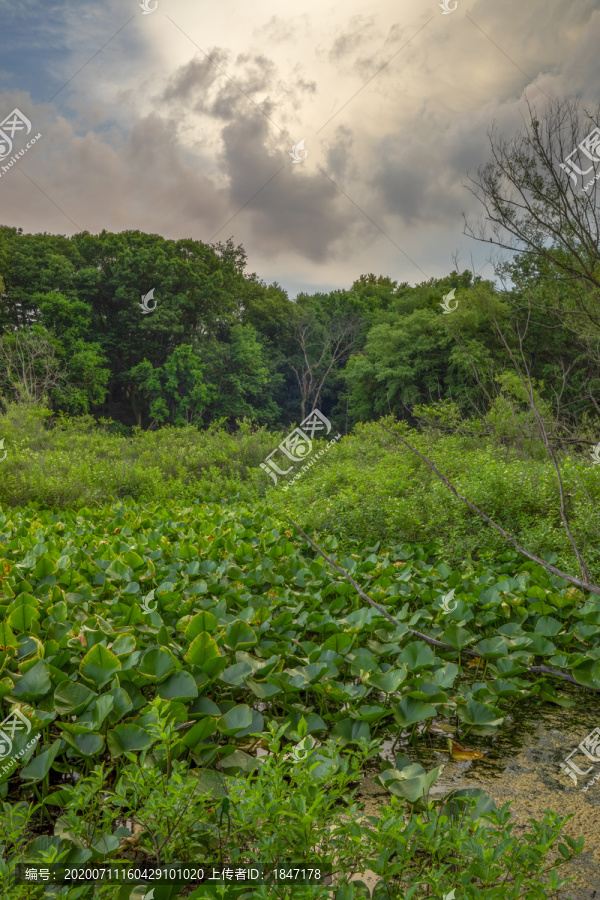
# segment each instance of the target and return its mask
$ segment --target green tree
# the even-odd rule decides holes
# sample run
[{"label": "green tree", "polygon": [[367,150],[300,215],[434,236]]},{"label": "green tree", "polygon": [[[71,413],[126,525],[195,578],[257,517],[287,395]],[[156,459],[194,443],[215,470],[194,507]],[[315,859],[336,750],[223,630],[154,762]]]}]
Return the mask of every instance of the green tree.
[{"label": "green tree", "polygon": [[[204,367],[191,345],[180,345],[171,353],[162,367],[154,367],[147,359],[134,367],[128,374],[131,383],[148,403],[151,420],[150,427],[169,424],[174,426],[201,425],[208,402],[214,397],[214,389],[204,381]],[[142,424],[141,407],[139,407],[138,425]]]},{"label": "green tree", "polygon": [[247,418],[260,424],[274,424],[280,419],[280,411],[274,399],[275,390],[283,377],[272,372],[268,364],[267,355],[254,326],[238,324],[231,328],[228,342],[211,341],[201,352],[202,359],[206,361],[211,382],[215,387],[214,399],[210,407],[211,419],[226,418],[229,424],[233,425],[237,419]]},{"label": "green tree", "polygon": [[[471,283],[470,273],[453,273],[449,278],[411,288],[402,287],[388,305],[374,315],[375,323],[368,333],[364,349],[350,359],[344,373],[350,393],[350,418],[354,422],[391,414],[411,420],[414,406],[452,398],[463,410],[472,411],[473,405],[484,410],[489,402],[496,372],[505,365],[506,353],[492,328],[492,314],[503,320],[508,310],[490,284],[479,281]],[[450,315],[442,313],[441,300],[452,287],[459,291],[454,298],[459,304]]]}]

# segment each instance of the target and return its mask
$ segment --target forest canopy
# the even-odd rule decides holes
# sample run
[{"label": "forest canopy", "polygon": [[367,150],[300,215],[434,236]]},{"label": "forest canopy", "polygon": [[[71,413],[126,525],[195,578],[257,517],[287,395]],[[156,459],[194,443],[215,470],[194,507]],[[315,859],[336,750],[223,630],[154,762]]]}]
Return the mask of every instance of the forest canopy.
[{"label": "forest canopy", "polygon": [[[598,380],[595,325],[570,327],[568,286],[563,288],[560,305],[556,301],[556,283],[532,255],[525,253],[509,266],[510,288],[501,289],[467,271],[409,286],[382,275],[362,274],[349,288],[290,297],[278,284],[268,284],[246,270],[246,252],[231,241],[212,245],[189,239],[175,241],[137,231],[77,235],[26,234],[20,229],[2,226],[0,232],[0,395],[5,400],[44,400],[55,413],[92,416],[143,429],[191,424],[203,429],[217,421],[232,429],[242,419],[275,429],[287,427],[318,407],[346,434],[354,424],[391,415],[414,422],[415,409],[445,401],[463,415],[488,412],[499,396],[518,393],[513,351],[524,359],[541,401],[556,405],[557,396],[571,425],[597,413]],[[443,312],[443,298],[452,291],[452,315]],[[154,302],[146,312],[141,301],[151,290]]]}]

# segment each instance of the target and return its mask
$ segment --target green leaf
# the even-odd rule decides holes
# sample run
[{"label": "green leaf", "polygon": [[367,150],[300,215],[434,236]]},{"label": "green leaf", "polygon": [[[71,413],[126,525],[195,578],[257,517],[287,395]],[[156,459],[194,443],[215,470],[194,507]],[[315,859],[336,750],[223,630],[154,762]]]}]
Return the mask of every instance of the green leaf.
[{"label": "green leaf", "polygon": [[452,686],[459,672],[458,666],[454,663],[450,662],[435,670],[431,677],[434,684],[444,689]]},{"label": "green leaf", "polygon": [[131,634],[121,634],[113,643],[111,649],[114,654],[118,656],[125,656],[130,654],[136,649],[136,638]]},{"label": "green leaf", "polygon": [[248,664],[244,662],[239,662],[225,669],[219,676],[219,680],[231,685],[238,686],[242,685],[246,676],[252,673],[252,667]]},{"label": "green leaf", "polygon": [[433,717],[437,714],[436,707],[431,704],[409,697],[403,697],[401,701],[391,703],[394,714],[394,718],[397,723],[404,728]]},{"label": "green leaf", "polygon": [[54,574],[55,570],[55,564],[51,558],[45,553],[39,560],[35,568],[34,573],[37,580],[40,581]]},{"label": "green leaf", "polygon": [[75,735],[74,742],[78,750],[85,756],[91,757],[103,751],[104,747],[104,737],[100,734],[95,732],[83,735]]},{"label": "green leaf", "polygon": [[131,581],[127,584],[123,592],[125,594],[135,594],[140,593],[141,589],[139,583]]},{"label": "green leaf", "polygon": [[8,623],[0,621],[0,650],[5,650],[10,647],[17,648],[18,642]]},{"label": "green leaf", "polygon": [[39,602],[31,594],[23,593],[16,597],[9,607],[9,611],[8,624],[20,634],[30,631],[33,622],[39,618]]},{"label": "green leaf", "polygon": [[123,581],[128,579],[130,568],[117,559],[113,559],[109,567],[105,571],[106,578],[112,581]]},{"label": "green leaf", "polygon": [[220,717],[221,711],[215,703],[207,697],[200,697],[190,706],[189,711],[191,715],[204,715]]},{"label": "green leaf", "polygon": [[329,636],[322,646],[322,650],[332,650],[339,654],[345,655],[350,649],[354,641],[354,637],[352,635],[342,632],[340,632]]},{"label": "green leaf", "polygon": [[101,856],[105,856],[115,851],[120,846],[121,838],[113,835],[103,835],[91,845],[94,851]]},{"label": "green leaf", "polygon": [[366,705],[360,707],[356,712],[356,717],[369,724],[378,722],[387,715],[391,715],[392,711],[383,707],[376,705]]},{"label": "green leaf", "polygon": [[115,687],[107,694],[113,699],[113,707],[109,715],[109,722],[114,725],[121,718],[133,709],[133,703],[128,693],[122,687]]},{"label": "green leaf", "polygon": [[447,695],[434,683],[430,682],[424,682],[423,679],[417,679],[412,689],[406,692],[405,696],[424,701],[433,704],[446,703],[448,699]]},{"label": "green leaf", "polygon": [[406,663],[410,672],[418,671],[424,668],[435,664],[436,660],[434,653],[429,646],[422,641],[413,641],[405,646],[397,661]]},{"label": "green leaf", "polygon": [[577,705],[576,702],[556,693],[552,687],[548,685],[544,685],[540,691],[540,696],[544,701],[549,702],[564,708],[569,708]]},{"label": "green leaf", "polygon": [[496,708],[475,700],[469,700],[465,705],[461,704],[458,706],[457,713],[460,719],[467,724],[478,727],[472,729],[475,733],[484,734],[493,733],[499,725],[503,722],[504,718],[500,710]]},{"label": "green leaf", "polygon": [[176,668],[176,662],[171,653],[163,647],[153,647],[146,651],[143,655],[137,670],[144,678],[153,683],[159,683],[165,680]]},{"label": "green leaf", "polygon": [[340,742],[342,746],[352,743],[356,743],[362,738],[368,741],[370,740],[370,730],[367,721],[357,721],[353,719],[347,718],[337,722],[331,732],[331,738]]},{"label": "green leaf", "polygon": [[600,689],[600,661],[591,659],[586,659],[583,663],[572,668],[571,673],[578,683],[593,688]]},{"label": "green leaf", "polygon": [[227,770],[231,774],[236,775],[250,772],[261,764],[257,757],[253,757],[241,750],[237,749],[226,757],[221,762],[221,767]]},{"label": "green leaf", "polygon": [[552,637],[558,634],[564,627],[563,623],[550,616],[540,616],[535,624],[535,633],[547,637]]},{"label": "green leaf", "polygon": [[157,692],[162,699],[187,701],[197,698],[198,694],[198,690],[195,682],[192,676],[187,672],[179,672],[174,674],[158,687]]},{"label": "green leaf", "polygon": [[226,736],[233,736],[243,731],[252,725],[252,711],[245,703],[234,707],[218,720],[217,725],[219,731]]},{"label": "green leaf", "polygon": [[95,644],[89,652],[82,658],[79,668],[80,673],[85,679],[94,683],[100,687],[107,683],[121,667],[118,657],[102,644]]},{"label": "green leaf", "polygon": [[238,619],[228,626],[225,636],[225,645],[235,650],[245,650],[257,644],[258,640],[256,635],[252,628],[245,622]]},{"label": "green leaf", "polygon": [[209,633],[218,628],[218,620],[213,614],[207,611],[202,611],[194,616],[188,624],[185,630],[185,637],[191,642],[203,632]]},{"label": "green leaf", "polygon": [[402,668],[396,669],[392,669],[384,673],[373,673],[363,678],[365,684],[375,687],[376,689],[388,694],[395,692],[407,676],[407,669],[405,664]]},{"label": "green leaf", "polygon": [[56,710],[60,715],[67,714],[77,714],[83,711],[97,695],[97,694],[78,682],[66,681],[59,685],[54,692],[54,703]]},{"label": "green leaf", "polygon": [[41,781],[48,773],[63,744],[62,739],[57,739],[50,748],[37,756],[22,769],[19,777],[35,782]]},{"label": "green leaf", "polygon": [[496,659],[507,656],[508,651],[506,642],[499,635],[490,639],[486,639],[479,642],[475,648],[480,655],[487,659]]},{"label": "green leaf", "polygon": [[245,684],[259,699],[264,700],[276,695],[281,692],[280,688],[273,684],[267,681],[263,682],[258,682],[247,677],[245,680]]},{"label": "green leaf", "polygon": [[482,815],[491,811],[497,809],[495,801],[481,789],[475,788],[468,788],[453,791],[448,801],[440,807],[440,813],[449,817],[455,821],[460,821],[465,815],[465,806],[464,802],[460,802],[460,798],[476,799],[476,804],[474,809],[468,813],[469,817],[475,820]]},{"label": "green leaf", "polygon": [[182,740],[183,744],[191,749],[204,742],[217,730],[217,719],[211,716],[207,716],[199,722],[193,725],[185,734]]},{"label": "green leaf", "polygon": [[440,640],[458,649],[462,649],[477,639],[473,634],[466,629],[458,625],[453,623],[444,631],[440,638]]},{"label": "green leaf", "polygon": [[11,696],[17,698],[28,701],[41,699],[51,690],[52,686],[49,674],[49,665],[42,660],[40,660],[23,675],[15,685],[11,692]]},{"label": "green leaf", "polygon": [[113,758],[118,757],[128,752],[135,752],[148,749],[152,746],[153,740],[152,736],[142,728],[134,724],[120,724],[108,732],[107,739],[107,744]]},{"label": "green leaf", "polygon": [[511,677],[515,676],[527,671],[523,664],[509,656],[509,657],[499,659],[494,664],[489,667],[493,670],[496,670],[499,674]]},{"label": "green leaf", "polygon": [[192,776],[197,778],[198,790],[202,793],[212,794],[216,799],[220,799],[228,795],[228,788],[229,778],[211,769],[206,769],[200,770],[196,769],[191,771]]},{"label": "green leaf", "polygon": [[75,793],[73,789],[65,788],[53,792],[42,801],[45,805],[54,806],[58,806],[63,808],[67,807],[74,797]]},{"label": "green leaf", "polygon": [[545,637],[537,632],[527,636],[531,637],[531,650],[538,656],[550,656],[555,653],[556,649],[555,645]]},{"label": "green leaf", "polygon": [[428,795],[431,787],[444,769],[443,764],[427,773],[417,763],[406,767],[401,770],[393,769],[386,770],[373,779],[381,784],[394,795],[409,802],[414,803]]},{"label": "green leaf", "polygon": [[202,632],[193,641],[185,655],[185,659],[193,665],[196,665],[202,668],[207,664],[221,655],[218,646],[212,637],[207,632]]},{"label": "green leaf", "polygon": [[0,679],[0,699],[1,699],[12,691],[14,684],[13,680],[7,677],[3,677],[5,678]]},{"label": "green leaf", "polygon": [[145,565],[145,560],[138,554],[134,550],[129,550],[124,553],[122,557],[125,564],[134,571],[141,567]]}]

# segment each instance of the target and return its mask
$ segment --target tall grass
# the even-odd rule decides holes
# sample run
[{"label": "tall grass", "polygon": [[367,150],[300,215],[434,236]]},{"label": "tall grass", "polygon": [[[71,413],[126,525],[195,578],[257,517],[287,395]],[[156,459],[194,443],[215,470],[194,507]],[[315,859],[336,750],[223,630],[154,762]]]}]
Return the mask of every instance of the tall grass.
[{"label": "tall grass", "polygon": [[[0,419],[0,434],[7,456],[0,466],[0,505],[18,506],[32,502],[45,507],[78,508],[103,504],[128,496],[140,501],[163,500],[249,503],[266,499],[272,506],[311,528],[336,535],[344,541],[380,542],[389,546],[406,542],[439,543],[441,555],[454,565],[471,554],[476,558],[497,555],[508,548],[504,540],[454,496],[418,458],[375,423],[359,425],[325,454],[285,493],[285,478],[275,488],[259,465],[285,436],[244,422],[234,434],[216,424],[204,432],[193,428],[165,428],[147,433],[135,428],[129,436],[109,421],[97,423],[90,417],[52,419],[50,412],[35,406],[11,405]],[[511,447],[500,450],[489,438],[467,438],[426,430],[408,432],[411,442],[453,480],[458,490],[520,540],[531,552],[555,557],[568,571],[578,572],[559,512],[559,495],[553,466],[535,453],[526,458]],[[584,455],[562,457],[561,466],[571,528],[596,578],[600,578],[600,473]]]}]

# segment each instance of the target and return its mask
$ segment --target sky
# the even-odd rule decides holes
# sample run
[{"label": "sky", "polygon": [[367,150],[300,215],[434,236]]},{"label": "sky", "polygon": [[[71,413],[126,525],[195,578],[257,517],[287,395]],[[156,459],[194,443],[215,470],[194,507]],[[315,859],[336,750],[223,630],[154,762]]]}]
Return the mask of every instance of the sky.
[{"label": "sky", "polygon": [[467,269],[493,279],[489,247],[465,234],[465,221],[478,222],[484,210],[469,189],[470,179],[491,157],[489,131],[493,126],[509,136],[521,127],[529,103],[542,110],[549,100],[566,96],[598,104],[600,0],[445,0],[447,12],[438,0],[292,0],[10,0],[0,0],[0,121],[18,109],[31,124],[14,133],[12,156],[38,134],[42,135],[5,172],[0,161],[0,224],[59,234],[136,229],[170,238],[243,244],[248,257],[247,271],[282,286],[290,294],[348,288],[359,276],[370,272],[413,284]]}]

